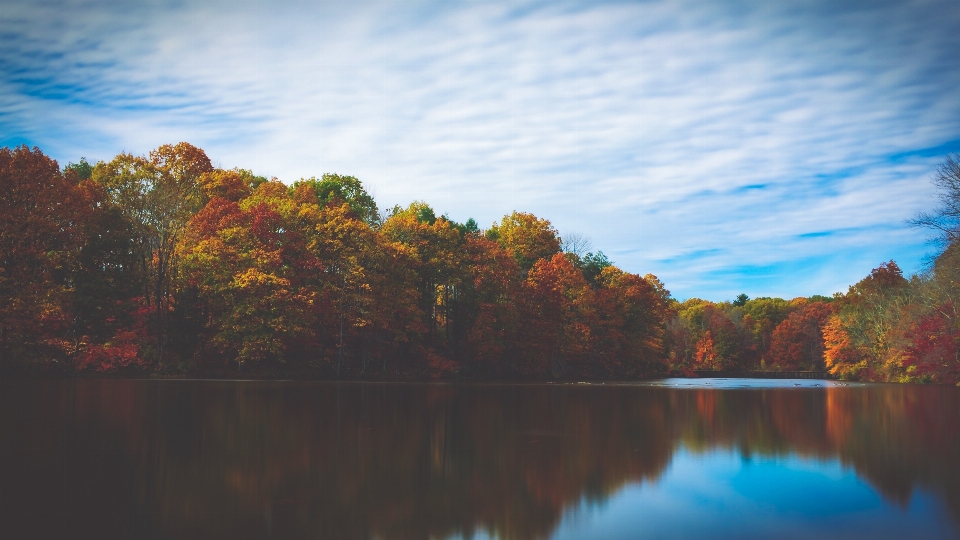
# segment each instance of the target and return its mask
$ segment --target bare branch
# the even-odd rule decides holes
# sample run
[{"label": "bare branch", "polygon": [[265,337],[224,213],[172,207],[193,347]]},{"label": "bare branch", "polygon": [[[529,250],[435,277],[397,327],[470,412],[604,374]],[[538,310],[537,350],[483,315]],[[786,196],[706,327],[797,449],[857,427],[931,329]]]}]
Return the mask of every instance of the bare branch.
[{"label": "bare branch", "polygon": [[952,154],[946,157],[945,161],[938,166],[936,174],[932,181],[939,190],[938,198],[940,206],[930,213],[923,212],[907,222],[911,225],[931,229],[937,232],[937,236],[932,239],[933,243],[945,247],[949,246],[960,240],[960,155]]},{"label": "bare branch", "polygon": [[582,257],[592,249],[592,242],[580,233],[572,232],[563,235],[562,240],[561,247],[564,252],[571,253],[579,257]]}]

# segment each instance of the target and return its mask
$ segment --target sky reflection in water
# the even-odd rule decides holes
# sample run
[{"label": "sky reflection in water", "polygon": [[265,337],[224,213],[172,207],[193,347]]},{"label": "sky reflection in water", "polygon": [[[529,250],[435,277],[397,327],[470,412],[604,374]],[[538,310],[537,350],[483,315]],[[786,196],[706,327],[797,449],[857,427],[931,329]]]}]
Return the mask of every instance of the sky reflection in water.
[{"label": "sky reflection in water", "polygon": [[855,471],[836,460],[809,460],[792,455],[784,457],[745,457],[732,450],[720,450],[699,454],[681,448],[674,456],[671,465],[655,483],[630,484],[602,504],[580,504],[566,514],[553,538],[558,540],[584,538],[624,539],[641,537],[658,538],[692,537],[697,538],[953,538],[956,533],[945,521],[946,508],[932,494],[915,490],[906,508],[885,500],[875,489],[857,477]]},{"label": "sky reflection in water", "polygon": [[212,381],[5,381],[0,401],[0,537],[53,537],[82,530],[87,536],[155,538],[558,538],[715,537],[740,538],[953,537],[960,533],[960,388],[764,380],[700,379],[619,384],[403,384]]}]

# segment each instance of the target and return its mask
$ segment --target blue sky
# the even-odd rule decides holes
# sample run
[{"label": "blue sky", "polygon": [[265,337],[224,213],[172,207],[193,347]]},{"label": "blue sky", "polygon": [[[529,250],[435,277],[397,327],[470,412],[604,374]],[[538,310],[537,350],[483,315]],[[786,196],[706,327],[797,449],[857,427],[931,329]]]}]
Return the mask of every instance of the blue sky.
[{"label": "blue sky", "polygon": [[0,145],[36,145],[63,164],[80,159],[109,159],[121,151],[143,154],[162,144],[187,141],[205,149],[216,165],[245,168],[289,182],[330,171],[359,177],[384,208],[422,199],[459,222],[473,216],[484,227],[515,209],[550,219],[562,234],[579,233],[628,272],[657,274],[677,298],[731,299],[737,294],[790,297],[843,291],[881,263],[894,258],[907,272],[921,270],[928,232],[910,228],[904,221],[936,204],[929,180],[946,153],[960,149],[960,9],[955,2],[703,2],[417,2],[340,2],[154,1],[140,2],[0,0]]}]

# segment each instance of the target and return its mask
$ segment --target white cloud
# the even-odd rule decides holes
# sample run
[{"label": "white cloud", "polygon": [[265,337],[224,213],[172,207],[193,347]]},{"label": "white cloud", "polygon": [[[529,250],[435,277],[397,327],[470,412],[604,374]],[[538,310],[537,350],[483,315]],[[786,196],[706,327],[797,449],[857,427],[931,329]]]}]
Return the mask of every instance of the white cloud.
[{"label": "white cloud", "polygon": [[[226,167],[241,166],[288,181],[329,171],[356,175],[373,188],[383,206],[423,199],[460,221],[472,216],[485,225],[516,208],[550,218],[561,231],[579,230],[627,270],[657,273],[678,296],[730,297],[737,292],[791,296],[841,290],[888,258],[919,258],[924,232],[905,229],[901,222],[932,202],[927,177],[944,152],[894,159],[890,157],[960,141],[960,70],[956,66],[960,13],[945,2],[891,3],[844,9],[825,4],[659,2],[594,4],[516,3],[289,3],[281,5],[231,2],[154,3],[133,12],[105,2],[0,3],[0,128],[11,142],[35,143],[62,161],[110,157],[122,149],[142,153],[162,143],[190,140]],[[768,268],[763,278],[743,268]],[[802,234],[838,232],[812,238]]]}]

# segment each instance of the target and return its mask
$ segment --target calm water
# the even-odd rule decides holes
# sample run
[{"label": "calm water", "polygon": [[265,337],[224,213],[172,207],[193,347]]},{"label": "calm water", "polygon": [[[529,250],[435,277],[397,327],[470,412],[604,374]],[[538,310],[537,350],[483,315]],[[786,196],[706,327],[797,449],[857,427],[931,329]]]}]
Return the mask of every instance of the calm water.
[{"label": "calm water", "polygon": [[701,379],[630,385],[472,385],[207,381],[10,381],[0,384],[0,534],[5,538],[49,537],[200,538],[367,538],[390,539],[463,538],[847,538],[960,537],[960,388],[883,385],[840,385],[821,381],[713,380]]}]

